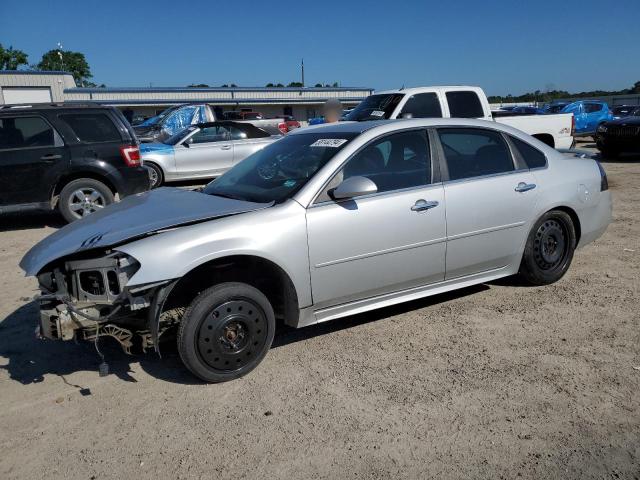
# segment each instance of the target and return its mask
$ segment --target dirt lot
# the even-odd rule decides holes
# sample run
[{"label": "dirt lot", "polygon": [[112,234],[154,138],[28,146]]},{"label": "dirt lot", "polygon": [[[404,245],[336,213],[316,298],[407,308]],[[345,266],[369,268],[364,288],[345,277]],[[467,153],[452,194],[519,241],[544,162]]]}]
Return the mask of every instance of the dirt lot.
[{"label": "dirt lot", "polygon": [[102,378],[97,375],[98,358],[90,345],[35,340],[33,331],[38,309],[30,300],[36,293],[36,281],[24,278],[16,264],[29,247],[61,225],[55,216],[10,217],[0,220],[0,462],[0,479],[106,478],[552,478],[640,478],[640,158],[634,157],[605,163],[615,200],[614,221],[603,238],[579,251],[567,276],[557,284],[541,288],[520,287],[506,282],[484,285],[299,331],[287,330],[278,335],[273,349],[258,369],[240,381],[217,385],[200,384],[183,369],[175,352],[168,352],[162,360],[151,354],[128,358],[116,348],[106,350],[113,374]]}]

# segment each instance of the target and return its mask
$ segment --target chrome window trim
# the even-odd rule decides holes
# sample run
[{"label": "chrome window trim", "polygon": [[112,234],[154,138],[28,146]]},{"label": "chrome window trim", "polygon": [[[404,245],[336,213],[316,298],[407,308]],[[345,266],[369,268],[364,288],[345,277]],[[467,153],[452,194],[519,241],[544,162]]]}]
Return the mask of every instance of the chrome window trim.
[{"label": "chrome window trim", "polygon": [[[327,200],[316,203],[317,199],[325,190],[334,178],[344,167],[348,162],[366,148],[380,139],[389,136],[401,133],[414,132],[419,132],[423,134],[427,143],[429,148],[431,176],[432,182],[438,171],[434,171],[434,164],[435,154],[432,141],[428,134],[428,127],[410,127],[380,134],[361,146],[341,163],[322,186],[314,195],[312,200],[306,208],[310,208],[331,203],[338,204],[347,201],[352,201],[352,199],[347,199],[339,201],[331,200]],[[433,185],[441,184],[443,182],[439,181],[435,183],[429,183],[422,185],[400,189],[392,190],[365,195],[357,197],[358,199],[398,192],[424,188]],[[357,135],[352,141],[358,138]]]}]

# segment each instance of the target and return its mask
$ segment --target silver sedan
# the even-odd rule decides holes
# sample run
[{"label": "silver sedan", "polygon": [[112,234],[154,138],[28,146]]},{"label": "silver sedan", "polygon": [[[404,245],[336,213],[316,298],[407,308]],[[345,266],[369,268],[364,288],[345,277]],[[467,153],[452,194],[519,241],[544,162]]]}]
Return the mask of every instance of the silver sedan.
[{"label": "silver sedan", "polygon": [[218,177],[238,162],[281,137],[281,135],[273,136],[267,132],[248,123],[228,122],[214,122],[191,125],[160,143],[144,143],[139,146],[144,164],[149,168],[152,188],[156,188],[166,182]]},{"label": "silver sedan", "polygon": [[493,122],[458,119],[417,119],[373,122],[347,122],[297,130],[244,160],[199,192],[162,188],[129,198],[62,229],[33,248],[20,263],[29,275],[37,275],[44,295],[41,305],[40,332],[48,338],[69,339],[111,335],[124,340],[140,334],[144,345],[157,347],[162,332],[177,326],[178,351],[187,368],[205,381],[228,381],[250,372],[264,358],[273,341],[277,318],[297,328],[514,275],[531,285],[546,285],[560,280],[569,268],[576,249],[597,239],[610,223],[612,205],[605,172],[595,159],[563,154],[516,129]]}]

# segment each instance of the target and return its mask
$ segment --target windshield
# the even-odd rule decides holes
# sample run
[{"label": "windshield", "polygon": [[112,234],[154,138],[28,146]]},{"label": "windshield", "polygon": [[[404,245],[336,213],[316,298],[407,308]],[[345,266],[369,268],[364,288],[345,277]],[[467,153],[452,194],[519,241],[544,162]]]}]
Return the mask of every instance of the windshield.
[{"label": "windshield", "polygon": [[189,133],[198,129],[198,127],[192,125],[180,130],[166,139],[161,142],[168,145],[175,145],[184,139]]},{"label": "windshield", "polygon": [[352,133],[328,133],[316,132],[312,133],[287,136],[269,145],[263,149],[249,156],[223,175],[206,186],[203,191],[206,194],[262,203],[274,202],[279,203],[289,198],[304,186],[310,178],[358,134]]},{"label": "windshield", "polygon": [[637,107],[631,106],[624,106],[622,107],[615,107],[613,110],[613,114],[617,116],[632,116],[634,111]]},{"label": "windshield", "polygon": [[139,125],[141,126],[152,126],[157,124],[170,113],[179,107],[172,107],[163,111],[159,114],[146,120]]},{"label": "windshield", "polygon": [[396,107],[404,96],[404,94],[376,94],[366,98],[349,113],[345,116],[345,120],[352,121],[377,120],[389,119]]}]

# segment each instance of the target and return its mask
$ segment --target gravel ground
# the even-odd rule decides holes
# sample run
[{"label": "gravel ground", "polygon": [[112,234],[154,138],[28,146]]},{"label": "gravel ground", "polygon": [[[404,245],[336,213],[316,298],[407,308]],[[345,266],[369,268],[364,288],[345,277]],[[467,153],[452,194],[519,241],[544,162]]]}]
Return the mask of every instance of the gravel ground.
[{"label": "gravel ground", "polygon": [[640,478],[640,240],[640,157],[605,163],[614,197],[614,222],[601,240],[578,251],[567,277],[550,287],[528,288],[501,281],[297,331],[289,329],[277,335],[274,347],[259,368],[241,380],[219,385],[200,384],[183,369],[175,351],[166,353],[162,361],[152,354],[128,357],[115,347],[106,349],[113,373],[105,378],[97,375],[98,358],[90,345],[35,340],[33,331],[38,309],[30,299],[36,294],[36,281],[24,277],[16,264],[29,247],[61,225],[55,216],[4,217],[0,223],[0,479],[202,478],[572,478]]}]

